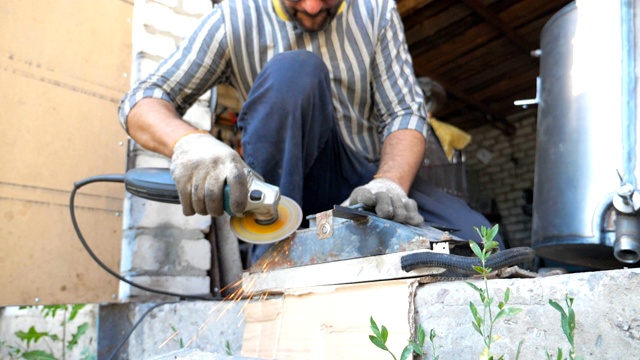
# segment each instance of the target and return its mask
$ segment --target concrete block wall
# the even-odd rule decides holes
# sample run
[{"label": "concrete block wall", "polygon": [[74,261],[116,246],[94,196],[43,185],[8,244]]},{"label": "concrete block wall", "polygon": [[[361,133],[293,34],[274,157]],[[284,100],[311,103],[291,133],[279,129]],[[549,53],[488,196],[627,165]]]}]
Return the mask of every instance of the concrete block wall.
[{"label": "concrete block wall", "polygon": [[[211,245],[206,236],[211,227],[211,218],[198,215],[187,217],[183,215],[180,206],[155,202],[128,195],[125,199],[124,209],[121,272],[133,281],[154,288],[184,294],[201,294],[210,293],[210,280],[207,274],[211,264]],[[150,73],[176,48],[178,44],[197,24],[199,19],[212,8],[211,0],[134,0],[133,45],[131,79],[133,84]],[[132,141],[129,150],[129,164],[133,167],[169,167],[170,159],[143,149]],[[209,108],[210,94],[206,94],[188,111],[184,118],[200,129],[211,130],[211,112]],[[121,283],[119,300],[126,301],[150,301],[158,296]]]},{"label": "concrete block wall", "polygon": [[521,114],[508,119],[516,128],[515,136],[509,138],[499,130],[489,126],[484,126],[468,132],[473,136],[471,144],[465,149],[467,168],[470,173],[471,203],[474,208],[487,208],[486,204],[494,198],[501,218],[500,224],[502,229],[505,233],[511,247],[524,246],[530,246],[532,218],[522,209],[526,205],[525,196],[525,191],[533,189],[535,166],[537,120],[535,111],[526,111]]}]

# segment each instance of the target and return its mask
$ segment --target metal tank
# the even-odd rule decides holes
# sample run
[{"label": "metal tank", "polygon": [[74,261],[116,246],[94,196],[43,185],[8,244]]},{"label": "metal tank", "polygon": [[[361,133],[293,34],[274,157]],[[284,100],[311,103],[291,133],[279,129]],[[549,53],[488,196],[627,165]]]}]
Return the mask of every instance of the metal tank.
[{"label": "metal tank", "polygon": [[608,269],[637,266],[640,259],[640,220],[637,211],[640,206],[640,197],[637,192],[638,126],[637,128],[636,59],[633,1],[586,0],[571,3],[553,16],[544,27],[541,34],[540,70],[536,162],[533,208],[532,246],[541,257],[569,264],[599,269]]}]

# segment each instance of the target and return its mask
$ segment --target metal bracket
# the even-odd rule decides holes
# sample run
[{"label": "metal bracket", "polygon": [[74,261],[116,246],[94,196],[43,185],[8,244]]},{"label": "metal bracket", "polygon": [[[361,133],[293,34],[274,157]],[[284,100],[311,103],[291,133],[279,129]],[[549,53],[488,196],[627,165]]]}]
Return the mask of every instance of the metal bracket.
[{"label": "metal bracket", "polygon": [[321,240],[329,238],[333,236],[333,210],[329,210],[316,214],[316,232],[318,240]]}]

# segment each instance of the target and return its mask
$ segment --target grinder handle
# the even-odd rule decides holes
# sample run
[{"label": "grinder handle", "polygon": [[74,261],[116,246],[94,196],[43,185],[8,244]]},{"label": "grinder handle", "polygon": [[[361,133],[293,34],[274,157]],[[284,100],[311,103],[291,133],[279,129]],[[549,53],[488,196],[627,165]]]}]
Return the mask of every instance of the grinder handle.
[{"label": "grinder handle", "polygon": [[[168,168],[135,168],[126,172],[124,179],[125,189],[132,194],[139,197],[154,201],[173,204],[180,204],[179,195],[175,184]],[[224,191],[224,208],[226,213],[232,216],[234,216],[230,209],[229,199],[230,197],[230,189],[229,185],[225,184]]]}]

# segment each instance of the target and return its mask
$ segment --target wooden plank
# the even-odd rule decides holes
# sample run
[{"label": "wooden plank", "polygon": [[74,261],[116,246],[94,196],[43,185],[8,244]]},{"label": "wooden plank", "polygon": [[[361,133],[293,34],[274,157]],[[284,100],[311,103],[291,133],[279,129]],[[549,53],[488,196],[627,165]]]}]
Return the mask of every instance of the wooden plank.
[{"label": "wooden plank", "polygon": [[[117,109],[120,98],[128,88],[131,59],[131,28],[132,2],[116,0],[98,0],[89,2],[42,0],[35,6],[29,2],[9,0],[0,3],[0,21],[3,27],[0,38],[0,100],[5,116],[0,144],[0,160],[5,170],[0,173],[0,286],[0,305],[19,305],[117,301],[118,282],[97,266],[81,246],[71,224],[68,207],[69,193],[75,181],[97,174],[125,172],[127,138],[117,119]],[[79,196],[78,219],[87,239],[104,262],[115,270],[119,270],[122,221],[120,215],[124,191],[120,184],[89,185]]]}]

